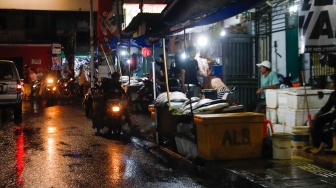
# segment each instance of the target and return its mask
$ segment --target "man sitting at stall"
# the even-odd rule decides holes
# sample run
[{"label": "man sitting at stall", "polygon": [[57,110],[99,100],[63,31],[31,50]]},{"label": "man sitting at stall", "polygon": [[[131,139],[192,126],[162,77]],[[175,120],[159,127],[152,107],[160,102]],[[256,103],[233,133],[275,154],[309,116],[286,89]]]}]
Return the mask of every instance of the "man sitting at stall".
[{"label": "man sitting at stall", "polygon": [[[323,153],[325,149],[331,149],[333,146],[333,138],[331,130],[330,132],[330,127],[334,126],[335,128],[336,120],[336,74],[330,76],[333,82],[334,91],[331,93],[329,98],[326,104],[313,116],[312,121],[310,124],[311,135],[313,147],[318,148],[316,152],[314,153],[318,154]],[[333,111],[330,110],[333,108]]]},{"label": "man sitting at stall", "polygon": [[258,97],[253,103],[249,105],[249,109],[247,111],[261,112],[265,109],[266,105],[265,100],[265,90],[268,89],[277,89],[279,82],[279,80],[276,72],[272,71],[271,67],[271,63],[268,61],[263,61],[262,63],[256,64],[260,69],[261,76],[260,81],[260,86],[261,86],[256,92],[257,95],[259,95],[259,99]]}]

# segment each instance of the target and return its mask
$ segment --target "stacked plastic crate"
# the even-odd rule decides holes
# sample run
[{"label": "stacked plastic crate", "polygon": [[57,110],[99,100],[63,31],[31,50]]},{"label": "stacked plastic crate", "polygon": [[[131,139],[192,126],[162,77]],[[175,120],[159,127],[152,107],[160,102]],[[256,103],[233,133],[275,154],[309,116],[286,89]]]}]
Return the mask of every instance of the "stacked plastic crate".
[{"label": "stacked plastic crate", "polygon": [[[273,128],[275,132],[283,132],[292,133],[292,127],[297,126],[302,126],[306,125],[308,112],[307,109],[307,104],[305,96],[305,92],[304,87],[294,88],[278,89],[272,90],[270,89],[266,90],[266,118],[270,120],[273,124]],[[309,111],[312,116],[319,111],[319,110],[327,101],[330,95],[333,90],[321,89],[311,89],[311,87],[307,87],[306,92],[308,100]]]}]

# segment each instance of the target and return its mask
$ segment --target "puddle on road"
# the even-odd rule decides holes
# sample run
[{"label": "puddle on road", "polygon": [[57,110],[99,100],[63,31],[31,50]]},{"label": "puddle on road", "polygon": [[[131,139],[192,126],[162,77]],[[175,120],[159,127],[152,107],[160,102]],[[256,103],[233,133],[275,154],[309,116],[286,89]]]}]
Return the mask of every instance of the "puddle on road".
[{"label": "puddle on road", "polygon": [[61,155],[63,156],[73,158],[93,158],[93,154],[91,153],[69,153],[71,152],[63,154]]},{"label": "puddle on road", "polygon": [[24,127],[22,132],[24,133],[25,137],[25,149],[27,150],[31,149],[38,150],[44,150],[42,146],[43,142],[42,138],[40,136],[36,136],[41,134],[41,130],[40,128],[36,128]]}]

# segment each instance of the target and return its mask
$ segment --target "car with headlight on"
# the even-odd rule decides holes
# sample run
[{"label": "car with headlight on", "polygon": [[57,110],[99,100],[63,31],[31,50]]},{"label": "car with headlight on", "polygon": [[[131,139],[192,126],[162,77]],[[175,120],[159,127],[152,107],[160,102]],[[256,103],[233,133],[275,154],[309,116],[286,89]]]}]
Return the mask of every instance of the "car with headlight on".
[{"label": "car with headlight on", "polygon": [[4,110],[11,109],[13,110],[14,120],[14,124],[18,124],[22,123],[22,107],[23,89],[19,74],[15,64],[13,61],[5,60],[0,60],[0,110]]}]

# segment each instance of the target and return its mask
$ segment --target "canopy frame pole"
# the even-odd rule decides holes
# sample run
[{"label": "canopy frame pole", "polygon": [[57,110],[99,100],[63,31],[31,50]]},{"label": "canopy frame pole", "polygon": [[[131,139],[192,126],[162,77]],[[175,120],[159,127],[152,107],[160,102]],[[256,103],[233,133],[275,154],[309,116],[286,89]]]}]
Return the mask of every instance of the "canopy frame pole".
[{"label": "canopy frame pole", "polygon": [[152,55],[153,53],[152,58],[153,58],[152,63],[152,75],[153,89],[154,101],[156,98],[156,79],[155,72],[156,74],[155,67],[155,57],[154,53],[155,49],[154,51],[155,46],[153,44],[153,51]]},{"label": "canopy frame pole", "polygon": [[162,38],[163,46],[163,54],[164,66],[165,76],[166,88],[167,94],[168,104],[170,107],[170,95],[168,78],[167,67],[166,57],[165,42],[165,38]]}]

